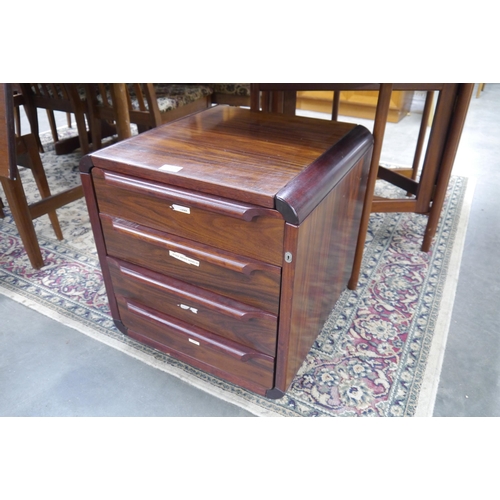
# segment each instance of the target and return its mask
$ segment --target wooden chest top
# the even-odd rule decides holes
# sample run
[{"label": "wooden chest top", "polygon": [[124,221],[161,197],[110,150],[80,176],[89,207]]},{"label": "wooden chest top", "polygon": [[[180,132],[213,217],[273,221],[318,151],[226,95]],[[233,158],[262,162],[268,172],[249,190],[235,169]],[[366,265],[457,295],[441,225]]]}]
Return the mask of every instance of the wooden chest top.
[{"label": "wooden chest top", "polygon": [[[264,207],[275,208],[276,195],[320,158],[332,151],[342,140],[356,129],[357,125],[307,118],[263,113],[227,106],[218,106],[164,125],[91,154],[91,165],[109,170],[213,195],[234,199]],[[341,150],[337,156],[342,157]]]}]

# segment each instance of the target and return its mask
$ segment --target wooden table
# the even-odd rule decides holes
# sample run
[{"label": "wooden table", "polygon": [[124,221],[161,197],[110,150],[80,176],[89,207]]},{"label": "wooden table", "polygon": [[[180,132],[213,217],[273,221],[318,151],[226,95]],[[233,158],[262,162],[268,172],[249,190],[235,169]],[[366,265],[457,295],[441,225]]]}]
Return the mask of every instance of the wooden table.
[{"label": "wooden table", "polygon": [[287,390],[350,276],[372,148],[372,136],[364,127],[321,120],[251,112],[240,108],[219,106],[164,125],[85,157],[81,164],[82,179],[112,314],[118,328],[125,334],[211,374],[271,398],[281,397]]},{"label": "wooden table", "polygon": [[[469,83],[441,83],[349,84],[328,83],[322,84],[271,84],[252,84],[251,93],[251,108],[255,110],[264,109],[291,115],[295,114],[296,91],[301,90],[333,90],[337,96],[340,90],[379,90],[379,96],[373,131],[374,139],[374,148],[353,272],[349,285],[351,289],[357,288],[370,212],[412,212],[427,215],[428,221],[422,243],[422,251],[429,252],[437,228],[445,196],[466,117],[474,85]],[[427,92],[427,97],[416,145],[414,160],[412,165],[402,169],[391,169],[379,166],[392,90],[414,91],[418,90]],[[408,196],[392,199],[374,197],[375,181],[380,178],[402,189]],[[424,152],[424,144],[431,108],[432,97],[435,92],[439,94],[426,148]]]}]

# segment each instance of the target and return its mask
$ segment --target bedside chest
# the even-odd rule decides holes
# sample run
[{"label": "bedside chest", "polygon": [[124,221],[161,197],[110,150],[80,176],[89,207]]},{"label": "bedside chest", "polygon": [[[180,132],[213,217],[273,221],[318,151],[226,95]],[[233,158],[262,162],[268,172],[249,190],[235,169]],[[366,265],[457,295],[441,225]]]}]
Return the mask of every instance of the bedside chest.
[{"label": "bedside chest", "polygon": [[234,107],[218,106],[164,125],[84,157],[79,167],[113,319],[122,333],[211,374],[267,397],[280,398],[286,391],[350,277],[374,139],[364,127],[330,121],[256,112]]}]

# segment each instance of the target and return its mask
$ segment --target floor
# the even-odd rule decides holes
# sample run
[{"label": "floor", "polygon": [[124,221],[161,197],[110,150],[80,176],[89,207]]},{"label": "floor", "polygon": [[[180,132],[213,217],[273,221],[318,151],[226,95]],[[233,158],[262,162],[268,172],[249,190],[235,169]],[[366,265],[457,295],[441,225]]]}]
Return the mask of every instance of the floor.
[{"label": "floor", "polygon": [[[64,326],[9,299],[0,294],[0,391],[0,416],[134,416],[251,417],[248,412],[211,396],[179,380]],[[487,84],[480,97],[473,96],[454,171],[475,179],[476,184],[448,340],[434,412],[435,417],[500,416],[500,164],[500,84]],[[408,138],[418,125],[419,113],[414,111],[399,123],[389,126],[382,160],[400,163],[409,162]],[[43,113],[41,130],[48,130]],[[65,117],[60,115],[60,124],[65,125]]]}]

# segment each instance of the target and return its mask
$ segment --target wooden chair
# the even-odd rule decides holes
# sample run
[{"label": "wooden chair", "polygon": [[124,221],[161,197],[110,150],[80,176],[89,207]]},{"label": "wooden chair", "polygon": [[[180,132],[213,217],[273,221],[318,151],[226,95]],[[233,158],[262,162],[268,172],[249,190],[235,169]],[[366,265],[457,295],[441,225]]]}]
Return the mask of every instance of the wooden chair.
[{"label": "wooden chair", "polygon": [[[294,114],[296,94],[297,90],[379,90],[379,95],[373,129],[374,146],[356,251],[351,278],[348,285],[351,290],[357,288],[370,212],[412,212],[427,215],[428,219],[422,245],[422,251],[429,252],[437,227],[473,89],[474,84],[455,84],[443,83],[441,84],[252,84],[251,99],[251,110],[268,110]],[[392,90],[422,90],[428,92],[412,167],[404,169],[391,169],[379,166]],[[377,179],[382,179],[404,190],[406,196],[396,199],[387,199],[373,196]],[[418,170],[427,124],[431,110],[433,92],[439,93],[422,167],[418,177]]]},{"label": "wooden chair", "polygon": [[[34,227],[33,220],[43,215],[48,214],[57,238],[62,241],[63,236],[55,210],[66,204],[83,197],[83,190],[81,185],[64,191],[55,195],[51,195],[41,160],[35,135],[31,133],[20,136],[15,136],[14,127],[14,102],[11,84],[0,84],[0,180],[12,214],[31,264],[36,269],[42,268],[44,264]],[[20,178],[18,164],[31,169],[42,197],[40,201],[29,204]]]},{"label": "wooden chair", "polygon": [[[80,93],[80,88],[77,84],[57,83],[21,83],[20,87],[25,98],[25,108],[32,130],[36,137],[40,148],[37,108],[46,109],[55,146],[56,154],[66,154],[80,147],[84,155],[90,152],[89,133],[86,123],[87,108],[85,100],[85,95]],[[54,111],[59,111],[74,115],[78,132],[78,137],[60,141],[54,116]]]},{"label": "wooden chair", "polygon": [[133,83],[129,84],[86,84],[85,88],[88,98],[92,134],[95,135],[94,141],[95,149],[99,149],[102,145],[101,125],[102,121],[115,122],[117,127],[118,138],[123,139],[130,135],[130,131],[126,129],[131,124],[135,124],[140,132],[156,127],[162,124],[201,110],[210,106],[212,89],[209,85],[187,84],[168,84]]}]

